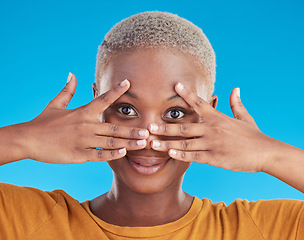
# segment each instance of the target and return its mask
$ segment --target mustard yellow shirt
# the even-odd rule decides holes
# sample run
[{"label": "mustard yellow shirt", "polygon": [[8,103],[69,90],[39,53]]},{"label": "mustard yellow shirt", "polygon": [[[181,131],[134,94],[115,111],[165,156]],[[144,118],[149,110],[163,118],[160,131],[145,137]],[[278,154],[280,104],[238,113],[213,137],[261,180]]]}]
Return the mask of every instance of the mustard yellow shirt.
[{"label": "mustard yellow shirt", "polygon": [[180,240],[260,240],[264,239],[275,240],[295,239],[304,240],[304,202],[297,200],[274,200],[251,202],[244,200],[237,200],[227,206],[223,203],[213,203],[207,199],[200,200],[196,196],[188,213],[177,221],[162,225],[151,227],[121,227],[106,223],[95,216],[90,210],[88,201],[80,203],[62,190],[47,192],[32,188],[15,186],[10,184],[0,183],[0,240],[58,240],[63,239],[70,240],[109,239],[113,240],[134,239],[165,240],[169,239]]}]

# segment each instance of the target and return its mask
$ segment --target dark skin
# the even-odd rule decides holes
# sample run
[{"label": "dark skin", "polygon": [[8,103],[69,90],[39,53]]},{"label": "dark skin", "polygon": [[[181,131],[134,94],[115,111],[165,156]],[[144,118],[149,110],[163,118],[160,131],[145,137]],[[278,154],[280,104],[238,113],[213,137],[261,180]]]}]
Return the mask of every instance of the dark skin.
[{"label": "dark skin", "polygon": [[[28,158],[47,163],[64,164],[92,161],[108,161],[114,172],[113,186],[109,192],[91,201],[90,206],[94,214],[107,222],[123,226],[149,226],[162,224],[174,221],[182,217],[189,210],[193,198],[181,190],[184,174],[191,162],[205,163],[234,171],[251,172],[265,172],[304,192],[304,151],[265,135],[259,130],[250,114],[246,110],[242,103],[237,89],[233,90],[230,97],[230,103],[234,118],[229,117],[216,110],[217,97],[207,95],[205,85],[206,75],[193,58],[171,49],[156,49],[152,52],[141,50],[131,53],[123,53],[112,60],[101,76],[102,88],[94,85],[94,101],[75,109],[65,109],[76,90],[76,77],[72,74],[64,88],[48,105],[40,115],[28,122],[0,128],[0,165]],[[99,121],[102,114],[106,122]],[[127,77],[130,81],[121,81]]]},{"label": "dark skin", "polygon": [[[103,80],[103,89],[111,88],[124,79],[128,79],[131,84],[129,90],[108,108],[104,113],[105,122],[131,127],[148,128],[151,123],[165,124],[198,123],[200,118],[193,109],[177,93],[173,87],[180,81],[185,84],[198,94],[196,90],[202,83],[207,82],[207,76],[199,65],[194,61],[193,57],[171,50],[153,51],[147,50],[138,50],[132,53],[122,53],[112,59],[104,72]],[[150,226],[163,224],[174,221],[182,217],[190,208],[193,198],[182,190],[182,183],[185,172],[191,163],[171,159],[167,152],[153,150],[150,143],[154,140],[180,140],[185,138],[178,136],[162,136],[150,134],[145,148],[137,151],[128,151],[126,157],[108,162],[114,173],[114,178],[111,190],[107,193],[91,201],[90,206],[93,213],[103,220],[109,223],[122,226]],[[141,158],[147,159],[157,158],[161,162],[167,161],[164,168],[154,174],[146,175],[136,172],[130,165],[128,159]],[[217,99],[214,95],[210,104],[215,107]],[[94,85],[94,96],[98,97],[99,89]],[[200,93],[206,96],[207,92]]]},{"label": "dark skin", "polygon": [[[122,226],[150,226],[168,223],[181,218],[190,208],[193,198],[182,190],[182,183],[184,174],[191,162],[206,163],[215,166],[235,171],[250,172],[265,172],[280,179],[303,192],[304,188],[304,177],[303,173],[304,165],[304,151],[274,139],[262,133],[241,102],[238,90],[233,90],[230,99],[230,103],[234,118],[229,117],[216,110],[217,97],[208,95],[205,86],[207,78],[203,70],[192,57],[171,49],[150,51],[142,49],[132,53],[123,53],[113,58],[103,74],[101,80],[105,92],[126,77],[131,83],[130,89],[108,108],[104,113],[105,122],[131,127],[139,127],[150,131],[145,149],[133,150],[129,149],[125,157],[108,162],[113,170],[114,178],[111,190],[107,193],[91,201],[90,206],[93,213],[106,222]],[[147,157],[166,163],[162,169],[154,174],[146,175],[134,170],[131,164],[133,160],[145,163]],[[94,84],[94,97],[102,92]]]}]

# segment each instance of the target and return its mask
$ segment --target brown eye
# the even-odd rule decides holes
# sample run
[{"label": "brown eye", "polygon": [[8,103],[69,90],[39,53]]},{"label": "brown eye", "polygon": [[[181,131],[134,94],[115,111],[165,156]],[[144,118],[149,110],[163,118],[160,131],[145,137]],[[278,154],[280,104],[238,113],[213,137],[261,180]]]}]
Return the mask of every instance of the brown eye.
[{"label": "brown eye", "polygon": [[168,119],[180,119],[184,117],[185,113],[184,111],[177,109],[172,109],[168,111],[167,111],[164,117]]},{"label": "brown eye", "polygon": [[117,108],[117,111],[122,114],[128,116],[137,116],[137,114],[133,107],[129,106],[121,106]]}]

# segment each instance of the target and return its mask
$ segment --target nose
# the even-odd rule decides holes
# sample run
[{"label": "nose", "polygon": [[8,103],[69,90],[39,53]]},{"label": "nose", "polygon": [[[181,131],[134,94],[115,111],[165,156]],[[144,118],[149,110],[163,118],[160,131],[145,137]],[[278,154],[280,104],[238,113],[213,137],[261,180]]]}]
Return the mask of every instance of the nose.
[{"label": "nose", "polygon": [[147,144],[145,148],[146,149],[151,149],[151,145],[153,140],[160,140],[159,136],[155,135],[152,135],[151,132],[147,140]]},{"label": "nose", "polygon": [[[141,125],[138,127],[148,129],[150,124],[152,123],[156,123],[160,124],[162,123],[162,119],[155,115],[151,113],[147,113],[141,120],[139,125]],[[145,149],[151,149],[151,145],[153,140],[160,140],[160,136],[149,133],[149,137],[146,139],[147,143]]]}]

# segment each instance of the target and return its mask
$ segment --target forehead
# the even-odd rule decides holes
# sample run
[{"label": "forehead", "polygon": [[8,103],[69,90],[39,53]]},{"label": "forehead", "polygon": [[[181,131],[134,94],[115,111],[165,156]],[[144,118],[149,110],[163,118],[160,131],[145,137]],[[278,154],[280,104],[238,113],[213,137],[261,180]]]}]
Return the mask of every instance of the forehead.
[{"label": "forehead", "polygon": [[[104,92],[111,88],[123,80],[128,79],[131,83],[130,92],[153,94],[161,97],[165,92],[175,93],[174,89],[174,85],[179,82],[184,84],[193,91],[202,96],[201,92],[204,88],[206,82],[207,84],[207,75],[193,57],[177,50],[169,49],[141,49],[131,52],[123,52],[111,58],[101,75],[100,84],[100,93]],[[164,95],[166,96],[170,93]]]}]

